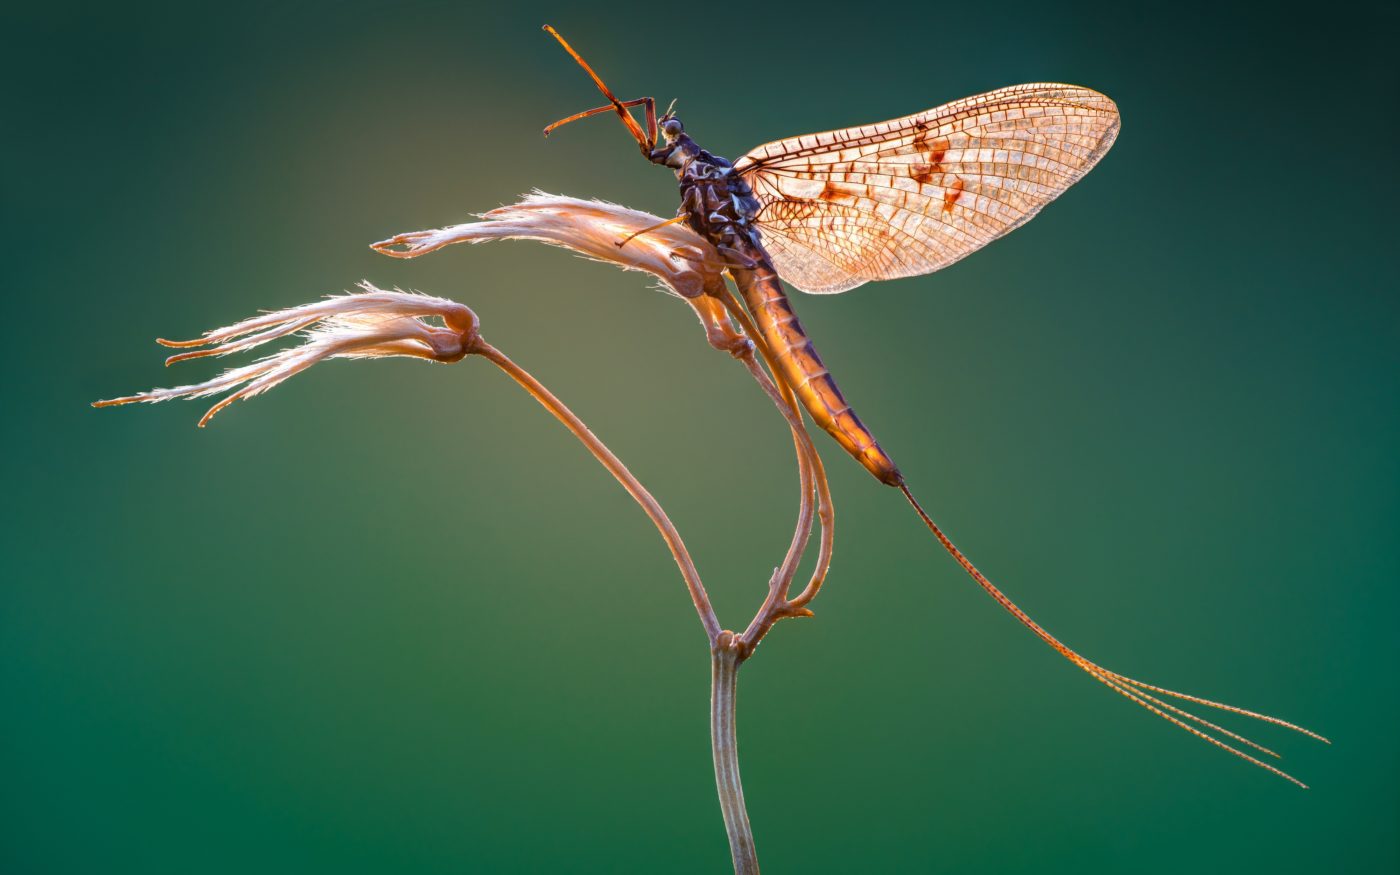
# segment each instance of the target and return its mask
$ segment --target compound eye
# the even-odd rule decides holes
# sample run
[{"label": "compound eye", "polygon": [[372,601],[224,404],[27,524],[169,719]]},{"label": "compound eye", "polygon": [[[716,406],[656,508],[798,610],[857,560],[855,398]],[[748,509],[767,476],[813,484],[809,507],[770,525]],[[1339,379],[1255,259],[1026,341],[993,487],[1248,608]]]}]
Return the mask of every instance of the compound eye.
[{"label": "compound eye", "polygon": [[661,132],[668,137],[672,137],[679,136],[683,131],[683,127],[680,121],[674,118],[663,121],[660,126]]}]

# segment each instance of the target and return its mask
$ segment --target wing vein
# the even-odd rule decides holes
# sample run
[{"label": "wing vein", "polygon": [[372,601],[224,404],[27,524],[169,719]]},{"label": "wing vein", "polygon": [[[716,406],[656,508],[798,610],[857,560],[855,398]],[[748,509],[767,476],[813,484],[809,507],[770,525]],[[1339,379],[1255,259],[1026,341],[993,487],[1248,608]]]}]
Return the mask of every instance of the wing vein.
[{"label": "wing vein", "polygon": [[1120,123],[1116,107],[1107,97],[1085,88],[1046,82],[998,89],[900,119],[780,140],[753,149],[734,165],[751,186],[761,206],[756,223],[781,276],[799,289],[820,294],[844,291],[870,281],[935,272],[1020,226],[1090,170],[1113,144]]}]

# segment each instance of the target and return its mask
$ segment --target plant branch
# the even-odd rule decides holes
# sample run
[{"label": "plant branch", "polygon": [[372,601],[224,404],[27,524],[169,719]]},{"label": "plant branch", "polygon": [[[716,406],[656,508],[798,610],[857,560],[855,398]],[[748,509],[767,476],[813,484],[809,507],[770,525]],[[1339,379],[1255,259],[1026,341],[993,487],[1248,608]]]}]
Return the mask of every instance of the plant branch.
[{"label": "plant branch", "polygon": [[717,790],[729,841],[735,875],[757,875],[759,869],[753,835],[745,805],[739,767],[736,726],[736,690],[738,670],[744,659],[742,642],[727,630],[721,634],[712,648],[712,684],[711,719],[712,751]]},{"label": "plant branch", "polygon": [[[767,597],[741,637],[745,656],[749,655],[777,621],[783,618],[812,615],[807,606],[820,590],[830,566],[834,543],[834,511],[823,465],[804,422],[792,388],[781,375],[771,351],[748,314],[726,288],[722,301],[727,311],[744,329],[768,367],[769,375],[759,367],[751,351],[745,356],[739,356],[763,391],[771,398],[788,423],[792,432],[802,483],[802,501],[794,539],[784,562],[771,579]],[[818,555],[812,576],[798,597],[788,599],[788,593],[801,556],[805,551],[812,520],[814,489],[816,494],[815,511],[821,527]]]},{"label": "plant branch", "polygon": [[623,486],[655,524],[675,559],[712,647],[719,638],[722,630],[696,568],[677,530],[658,502],[607,447],[569,408],[529,373],[492,345],[479,338],[467,352],[485,357],[512,378],[579,439],[595,457]]}]

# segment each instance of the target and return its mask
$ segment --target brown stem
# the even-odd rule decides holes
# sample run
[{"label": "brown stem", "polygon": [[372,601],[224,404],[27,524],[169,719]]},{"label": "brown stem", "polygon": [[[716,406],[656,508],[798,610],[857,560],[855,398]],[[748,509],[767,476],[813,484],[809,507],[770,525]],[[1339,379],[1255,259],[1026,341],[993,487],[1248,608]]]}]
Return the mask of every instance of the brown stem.
[{"label": "brown stem", "polygon": [[[741,637],[745,657],[750,653],[778,620],[788,617],[812,615],[806,606],[820,590],[830,566],[834,542],[834,515],[829,488],[823,465],[803,421],[793,390],[783,377],[771,351],[747,313],[726,288],[722,299],[726,309],[743,327],[767,365],[772,378],[757,365],[752,354],[739,356],[763,391],[772,399],[792,431],[802,485],[802,500],[795,535],[785,560],[770,582],[768,596]],[[788,599],[788,594],[797,564],[805,551],[812,520],[814,488],[816,493],[815,511],[822,526],[818,555],[812,577],[797,598]]]},{"label": "brown stem", "polygon": [[759,869],[753,835],[745,805],[739,767],[736,726],[736,696],[737,672],[744,659],[743,644],[730,632],[724,631],[712,647],[712,681],[711,726],[713,758],[717,789],[729,842],[735,875],[757,875]]},{"label": "brown stem", "polygon": [[[744,799],[738,759],[736,721],[736,689],[738,668],[779,618],[811,614],[804,606],[816,595],[829,567],[832,548],[830,492],[822,465],[803,422],[792,390],[780,377],[774,380],[759,366],[751,350],[736,354],[786,419],[792,432],[799,468],[801,496],[796,532],[783,563],[770,581],[768,597],[743,636],[722,630],[692,561],[680,537],[660,505],[620,461],[569,408],[525,370],[478,336],[468,352],[491,360],[569,429],[629,492],[657,526],[677,562],[711,644],[712,665],[711,736],[716,785],[736,875],[757,875],[759,869],[753,835]],[[819,555],[811,581],[796,599],[788,599],[791,582],[808,544],[814,517],[820,519],[822,527]],[[741,309],[740,318],[771,371],[778,374],[769,351]]]},{"label": "brown stem", "polygon": [[[813,443],[798,408],[795,394],[785,379],[780,377],[775,389],[781,392],[782,403],[778,407],[790,424],[800,456],[799,465],[804,457],[809,466],[817,495],[816,510],[821,530],[818,555],[812,576],[802,592],[787,602],[792,608],[802,608],[813,599],[820,589],[829,570],[833,550],[834,528],[834,511],[823,463]],[[773,381],[750,360],[747,364],[761,386],[773,397]],[[766,352],[767,346],[762,346],[759,351]]]},{"label": "brown stem", "polygon": [[771,617],[776,621],[776,616],[787,609],[787,593],[809,542],[815,512],[813,499],[814,475],[810,456],[802,440],[805,434],[800,421],[784,402],[782,397],[755,360],[751,352],[740,359],[759,385],[772,400],[787,420],[793,432],[799,473],[800,500],[797,520],[791,542],[783,561],[770,579],[768,593],[762,606],[742,638],[749,654],[762,636],[753,634],[760,625],[760,618]]},{"label": "brown stem", "polygon": [[627,468],[568,407],[531,375],[498,349],[478,337],[468,352],[486,358],[512,378],[575,435],[598,460],[623,486],[651,519],[663,537],[681,572],[712,648],[721,635],[721,627],[693,562],[678,532],[660,505]]}]

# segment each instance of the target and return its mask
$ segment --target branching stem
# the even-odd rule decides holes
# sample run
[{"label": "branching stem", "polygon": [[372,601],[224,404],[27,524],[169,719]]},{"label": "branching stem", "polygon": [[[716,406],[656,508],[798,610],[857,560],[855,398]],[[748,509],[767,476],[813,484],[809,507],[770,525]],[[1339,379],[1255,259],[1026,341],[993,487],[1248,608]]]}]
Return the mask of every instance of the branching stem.
[{"label": "branching stem", "polygon": [[[825,471],[800,414],[792,388],[785,383],[760,335],[738,303],[728,296],[723,301],[731,316],[741,323],[754,346],[737,346],[734,353],[783,416],[791,429],[798,463],[801,498],[795,532],[783,562],[771,578],[766,599],[742,636],[722,629],[682,539],[660,505],[623,464],[568,407],[537,380],[497,348],[477,337],[467,352],[486,358],[506,373],[570,430],[626,489],[650,517],[670,549],[684,579],[711,644],[712,680],[711,713],[712,753],[718,796],[736,875],[757,875],[759,869],[754,840],[744,798],[737,749],[736,704],[738,669],[774,624],[784,617],[811,615],[806,606],[819,590],[831,563],[833,514]],[[798,596],[789,599],[790,586],[808,545],[814,520],[822,525],[819,552],[812,579]],[[758,364],[754,350],[763,356],[771,376]]]},{"label": "branching stem", "polygon": [[528,372],[491,344],[479,338],[468,351],[490,361],[512,378],[578,438],[603,466],[617,479],[652,520],[675,559],[712,647],[718,639],[722,630],[699,575],[679,533],[659,503],[602,441],[595,436],[579,417]]}]

